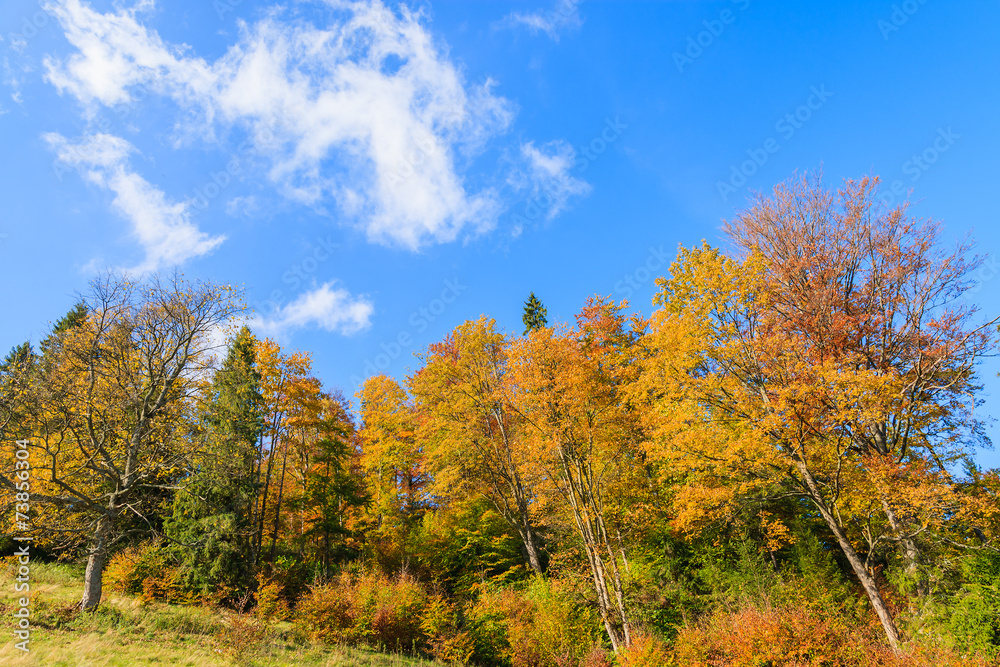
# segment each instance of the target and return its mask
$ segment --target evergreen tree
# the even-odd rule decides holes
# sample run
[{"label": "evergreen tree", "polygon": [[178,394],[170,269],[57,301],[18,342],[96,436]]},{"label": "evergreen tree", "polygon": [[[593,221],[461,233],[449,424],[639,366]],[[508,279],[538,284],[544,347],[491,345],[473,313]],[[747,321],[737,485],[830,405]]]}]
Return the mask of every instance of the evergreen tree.
[{"label": "evergreen tree", "polygon": [[301,534],[301,538],[312,543],[315,563],[321,564],[324,576],[329,576],[332,563],[356,554],[347,545],[347,539],[352,532],[348,526],[347,513],[367,501],[361,477],[351,470],[353,447],[351,439],[353,428],[343,399],[328,398],[317,431],[318,438],[310,448],[311,468],[305,479],[305,485],[300,496],[290,501],[290,508],[299,512],[306,511],[314,518]]},{"label": "evergreen tree", "polygon": [[86,305],[83,301],[80,301],[62,318],[56,323],[53,329],[53,335],[58,335],[78,326],[86,320],[88,313]]},{"label": "evergreen tree", "polygon": [[12,372],[16,369],[31,364],[35,358],[35,352],[30,342],[27,341],[12,348],[10,352],[0,365],[0,372]]},{"label": "evergreen tree", "polygon": [[252,584],[252,511],[256,485],[255,480],[256,444],[263,428],[263,413],[260,374],[256,367],[255,338],[247,327],[243,327],[231,343],[227,357],[213,379],[208,406],[203,417],[204,454],[195,472],[174,498],[173,517],[166,522],[166,534],[184,547],[178,550],[186,583],[196,590],[222,592],[230,595]]},{"label": "evergreen tree", "polygon": [[543,328],[547,326],[547,310],[539,299],[531,292],[529,299],[525,301],[522,320],[525,325],[524,335],[534,330]]}]

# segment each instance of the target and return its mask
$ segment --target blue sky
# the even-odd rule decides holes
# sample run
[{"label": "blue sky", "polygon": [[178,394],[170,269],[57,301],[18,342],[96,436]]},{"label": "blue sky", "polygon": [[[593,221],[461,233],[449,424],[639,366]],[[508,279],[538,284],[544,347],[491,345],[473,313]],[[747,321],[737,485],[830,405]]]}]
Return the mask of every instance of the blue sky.
[{"label": "blue sky", "polygon": [[[798,171],[822,168],[828,185],[867,174],[881,174],[888,193],[912,189],[913,214],[943,221],[947,241],[973,234],[981,252],[1000,259],[1000,229],[995,198],[1000,150],[998,3],[930,0],[825,3],[572,1],[388,3],[291,0],[275,5],[247,0],[6,0],[0,23],[3,81],[0,97],[0,194],[1,348],[42,337],[101,268],[170,269],[243,286],[258,314],[255,328],[292,349],[310,350],[323,382],[352,396],[361,377],[375,368],[401,378],[414,364],[413,354],[466,319],[486,313],[519,332],[522,302],[533,289],[554,320],[568,321],[591,293],[609,294],[648,314],[655,282],[681,243],[721,242],[720,225],[744,205],[750,189],[767,189]],[[987,262],[974,295],[988,318],[1000,313],[998,264]],[[999,365],[989,359],[982,369],[990,394],[984,414],[1000,414]],[[1000,466],[1000,456],[989,451],[981,461]]]}]

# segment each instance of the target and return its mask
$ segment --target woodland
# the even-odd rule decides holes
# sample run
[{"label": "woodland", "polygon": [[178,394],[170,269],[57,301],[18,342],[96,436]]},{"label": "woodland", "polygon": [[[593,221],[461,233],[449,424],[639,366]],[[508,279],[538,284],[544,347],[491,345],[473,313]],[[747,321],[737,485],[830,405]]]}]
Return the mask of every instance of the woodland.
[{"label": "woodland", "polygon": [[[15,535],[31,534],[32,563],[79,563],[81,595],[60,607],[32,598],[41,627],[63,627],[106,612],[112,593],[152,604],[214,609],[226,619],[213,639],[235,663],[254,663],[263,644],[359,648],[450,664],[515,667],[998,665],[1000,658],[1000,474],[978,464],[977,451],[990,447],[980,362],[996,352],[998,314],[980,312],[972,295],[982,262],[971,241],[949,242],[942,225],[881,201],[876,176],[847,181],[834,190],[805,175],[760,195],[724,226],[719,243],[680,247],[646,315],[626,302],[595,294],[569,322],[549,322],[546,307],[533,293],[524,304],[523,330],[507,331],[488,315],[462,323],[418,354],[408,376],[370,376],[351,397],[314,375],[311,356],[254,333],[238,289],[171,275],[102,275],[42,340],[17,346],[0,365],[0,551],[14,568]],[[29,466],[17,466],[19,442],[27,441]]]}]

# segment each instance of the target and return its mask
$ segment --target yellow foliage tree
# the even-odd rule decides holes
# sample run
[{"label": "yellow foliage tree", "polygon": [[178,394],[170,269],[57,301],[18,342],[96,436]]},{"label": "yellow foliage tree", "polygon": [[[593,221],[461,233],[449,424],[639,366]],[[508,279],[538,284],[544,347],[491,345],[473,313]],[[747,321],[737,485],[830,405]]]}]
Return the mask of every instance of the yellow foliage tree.
[{"label": "yellow foliage tree", "polygon": [[803,178],[776,187],[771,198],[761,196],[726,229],[737,250],[731,258],[710,247],[682,249],[662,287],[648,342],[650,353],[639,388],[656,408],[651,414],[658,433],[651,449],[687,474],[688,486],[679,496],[677,522],[686,525],[751,493],[807,498],[825,522],[865,590],[894,649],[900,636],[874,576],[873,558],[884,546],[899,546],[910,568],[918,566],[920,539],[934,532],[947,518],[970,509],[952,474],[956,464],[971,460],[969,447],[980,433],[973,417],[976,361],[992,344],[990,323],[973,324],[975,309],[960,299],[979,260],[968,256],[967,244],[947,253],[938,247],[939,225],[907,218],[905,205],[888,210],[876,202],[877,179],[850,181],[836,194],[824,190],[816,179]]},{"label": "yellow foliage tree", "polygon": [[515,388],[509,373],[510,343],[492,319],[483,317],[457,327],[445,341],[431,346],[424,358],[425,365],[410,380],[422,419],[420,434],[427,444],[429,465],[434,474],[435,486],[444,497],[485,496],[520,537],[524,554],[531,568],[540,575],[543,570],[542,549],[537,527],[538,517],[537,487],[542,477],[541,472],[534,464],[525,439],[524,422],[513,406]]},{"label": "yellow foliage tree", "polygon": [[424,469],[424,454],[416,436],[417,427],[415,410],[404,389],[394,380],[385,375],[368,377],[359,392],[361,425],[359,435],[362,450],[360,464],[368,482],[371,511],[375,525],[372,536],[376,542],[382,559],[395,561],[404,566],[408,560],[407,542],[410,534],[427,507],[426,489],[427,479]]},{"label": "yellow foliage tree", "polygon": [[628,566],[622,533],[626,523],[641,521],[640,517],[626,515],[622,501],[644,485],[643,464],[639,459],[642,440],[638,416],[622,389],[633,380],[638,369],[633,357],[646,324],[638,318],[630,322],[623,312],[626,303],[617,304],[593,297],[578,317],[575,330],[537,329],[513,346],[511,367],[512,383],[517,389],[513,403],[526,425],[526,439],[532,463],[544,476],[557,499],[564,505],[582,543],[590,571],[603,624],[616,653],[631,643],[632,634],[626,606],[622,569]]},{"label": "yellow foliage tree", "polygon": [[[85,545],[88,553],[82,608],[89,609],[100,604],[103,570],[110,548],[135,531],[153,529],[155,504],[171,490],[192,459],[193,439],[185,437],[186,415],[207,381],[214,350],[212,335],[242,309],[230,287],[186,282],[177,274],[166,278],[154,277],[143,284],[111,273],[95,281],[84,299],[84,313],[78,322],[47,340],[38,362],[27,367],[15,398],[17,422],[4,431],[4,438],[28,439],[31,465],[31,497],[37,511],[33,518],[40,537],[57,546]],[[4,496],[15,489],[9,473],[0,474]]]}]

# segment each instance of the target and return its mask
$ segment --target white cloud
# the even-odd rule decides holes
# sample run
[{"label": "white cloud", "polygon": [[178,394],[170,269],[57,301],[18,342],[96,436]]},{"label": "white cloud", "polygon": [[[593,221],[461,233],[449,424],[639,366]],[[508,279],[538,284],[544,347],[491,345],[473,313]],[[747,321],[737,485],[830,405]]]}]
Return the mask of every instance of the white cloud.
[{"label": "white cloud", "polygon": [[288,330],[312,326],[317,326],[324,330],[349,335],[366,329],[370,326],[374,308],[371,302],[365,298],[352,296],[346,289],[334,287],[335,282],[328,282],[301,295],[295,300],[280,308],[271,317],[261,317],[257,324],[264,332],[279,335]]},{"label": "white cloud", "polygon": [[66,38],[78,51],[63,62],[49,57],[44,60],[48,80],[62,92],[69,92],[86,105],[129,103],[132,99],[129,89],[137,85],[149,86],[160,92],[185,90],[189,95],[208,93],[216,78],[205,61],[184,56],[185,47],[171,47],[139,23],[137,14],[152,7],[152,2],[140,2],[134,8],[121,10],[117,13],[100,14],[79,0],[57,0],[45,5],[45,10],[57,18],[64,29]]},{"label": "white cloud", "polygon": [[187,46],[168,44],[140,23],[136,8],[101,14],[79,0],[57,0],[46,7],[58,18],[76,52],[64,60],[46,59],[47,79],[61,91],[75,96],[91,114],[99,107],[128,103],[139,86],[172,98],[185,111],[183,133],[212,137],[217,129],[244,128],[252,135],[258,154],[270,160],[269,179],[287,196],[321,210],[332,201],[344,216],[361,224],[371,241],[397,244],[414,249],[431,242],[449,242],[465,231],[479,232],[491,228],[502,208],[493,189],[470,190],[456,162],[479,152],[487,141],[505,131],[513,117],[512,104],[492,92],[492,81],[478,86],[466,84],[460,70],[435,43],[419,15],[402,6],[396,13],[378,0],[328,0],[331,17],[320,28],[300,21],[282,21],[280,9],[253,25],[240,23],[240,38],[220,59],[210,63],[189,54]]},{"label": "white cloud", "polygon": [[241,196],[235,197],[226,202],[226,214],[232,217],[248,217],[260,210],[260,206],[255,196],[252,195],[248,196]]},{"label": "white cloud", "polygon": [[524,164],[523,170],[509,178],[509,183],[521,191],[530,191],[530,198],[545,210],[546,219],[551,220],[567,207],[570,197],[586,195],[590,192],[590,185],[584,181],[573,176],[570,172],[575,162],[575,150],[565,141],[552,141],[538,148],[532,141],[521,145],[521,154]]},{"label": "white cloud", "polygon": [[520,26],[526,26],[534,35],[544,31],[553,41],[558,41],[560,31],[567,29],[578,29],[583,23],[578,10],[581,0],[557,0],[553,8],[549,10],[524,13],[525,12],[515,12],[507,16],[503,24],[509,27]]},{"label": "white cloud", "polygon": [[78,169],[86,179],[115,193],[112,206],[131,223],[133,235],[146,252],[143,262],[128,270],[138,272],[151,271],[180,264],[189,259],[210,253],[225,240],[224,236],[210,236],[201,231],[191,222],[187,204],[169,201],[163,192],[130,169],[129,158],[136,148],[124,139],[103,133],[89,136],[75,143],[58,134],[50,133],[43,137],[55,151],[60,163]]},{"label": "white cloud", "polygon": [[18,105],[23,105],[22,93],[21,88],[24,82],[24,71],[17,73],[10,63],[8,57],[3,57],[3,84],[11,88],[10,98]]}]

